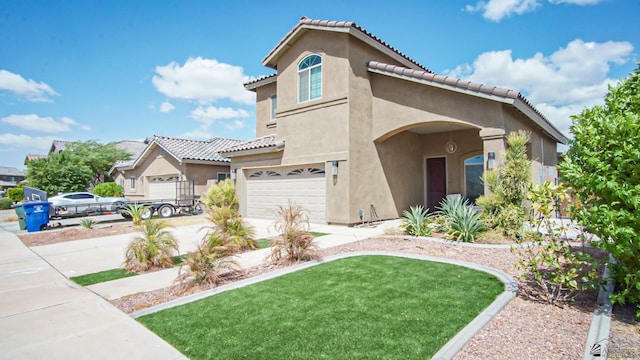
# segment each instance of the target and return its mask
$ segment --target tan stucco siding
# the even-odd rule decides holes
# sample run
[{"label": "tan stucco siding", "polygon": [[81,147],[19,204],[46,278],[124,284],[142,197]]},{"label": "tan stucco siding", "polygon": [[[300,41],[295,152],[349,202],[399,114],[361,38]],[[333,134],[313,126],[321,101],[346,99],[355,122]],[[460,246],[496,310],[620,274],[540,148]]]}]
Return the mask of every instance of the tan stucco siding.
[{"label": "tan stucco siding", "polygon": [[443,122],[478,128],[500,128],[504,126],[504,121],[501,104],[494,101],[489,100],[412,82],[371,73],[371,82],[373,98],[373,135],[374,139],[383,139],[396,133],[413,127],[436,122]]},{"label": "tan stucco siding", "polygon": [[183,180],[194,180],[194,194],[196,199],[197,199],[208,190],[207,187],[208,180],[216,181],[218,173],[223,173],[230,174],[230,166],[199,164],[192,164],[186,163],[186,170],[183,176]]},{"label": "tan stucco siding", "polygon": [[277,95],[276,83],[275,82],[256,89],[256,137],[262,137],[276,132],[277,121],[271,121],[271,98],[273,95]]},{"label": "tan stucco siding", "polygon": [[322,56],[322,98],[299,104],[304,106],[336,97],[344,97],[348,92],[348,72],[347,47],[348,35],[328,32],[312,32],[304,34],[304,41],[296,41],[278,61],[278,83],[287,85],[278,87],[278,108],[282,111],[288,111],[298,107],[298,63],[310,54],[317,54]]}]

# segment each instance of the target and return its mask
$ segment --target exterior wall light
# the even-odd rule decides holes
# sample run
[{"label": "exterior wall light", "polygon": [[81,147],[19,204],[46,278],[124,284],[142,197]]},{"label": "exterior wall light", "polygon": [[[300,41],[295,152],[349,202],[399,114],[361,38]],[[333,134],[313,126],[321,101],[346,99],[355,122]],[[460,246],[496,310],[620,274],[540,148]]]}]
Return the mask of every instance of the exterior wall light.
[{"label": "exterior wall light", "polygon": [[488,154],[487,169],[489,169],[490,170],[495,168],[495,152],[488,152]]},{"label": "exterior wall light", "polygon": [[339,161],[332,161],[332,174],[333,176],[337,176],[338,174]]},{"label": "exterior wall light", "polygon": [[232,181],[236,181],[237,169],[233,168],[235,169],[231,169],[230,177]]}]

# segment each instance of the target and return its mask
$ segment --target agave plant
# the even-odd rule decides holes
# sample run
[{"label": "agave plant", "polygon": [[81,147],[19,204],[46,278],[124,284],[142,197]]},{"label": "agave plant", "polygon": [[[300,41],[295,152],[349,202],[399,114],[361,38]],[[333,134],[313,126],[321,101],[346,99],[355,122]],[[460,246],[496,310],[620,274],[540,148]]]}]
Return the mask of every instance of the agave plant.
[{"label": "agave plant", "polygon": [[129,243],[125,253],[125,267],[134,271],[145,271],[152,267],[169,267],[173,266],[173,256],[179,253],[177,242],[173,234],[167,230],[172,227],[164,221],[155,219],[143,221],[141,229],[141,233],[135,236],[134,240]]},{"label": "agave plant", "polygon": [[416,206],[411,206],[409,210],[405,210],[403,213],[403,220],[401,226],[404,230],[406,234],[410,235],[419,236],[430,236],[432,233],[432,229],[429,225],[430,223],[430,219],[428,213],[428,209],[426,209],[421,205]]},{"label": "agave plant", "polygon": [[459,197],[449,197],[442,201],[438,209],[438,215],[444,219],[442,225],[446,234],[450,237],[458,241],[469,242],[473,242],[477,236],[484,228],[483,222],[481,218],[481,213],[475,210],[466,199]]},{"label": "agave plant", "polygon": [[80,220],[80,225],[85,229],[93,229],[93,228],[97,223],[94,219],[90,218],[84,218]]},{"label": "agave plant", "polygon": [[306,215],[307,211],[301,206],[296,204],[295,202],[289,201],[288,205],[278,205],[275,211],[276,219],[274,223],[274,228],[281,236],[272,242],[272,251],[269,257],[274,263],[281,264],[295,263],[301,261],[307,261],[318,258],[317,249],[313,240],[313,236],[308,232],[309,228],[308,218]]}]

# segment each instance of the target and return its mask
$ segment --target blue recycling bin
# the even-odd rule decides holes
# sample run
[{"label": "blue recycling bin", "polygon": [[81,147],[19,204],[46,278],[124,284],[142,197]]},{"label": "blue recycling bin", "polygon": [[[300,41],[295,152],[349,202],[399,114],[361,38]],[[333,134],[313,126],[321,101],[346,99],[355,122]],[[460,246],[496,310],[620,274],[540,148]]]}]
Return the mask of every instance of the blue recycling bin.
[{"label": "blue recycling bin", "polygon": [[26,202],[22,204],[25,213],[26,223],[26,227],[28,232],[34,232],[39,231],[45,228],[49,221],[49,209],[52,202]]}]

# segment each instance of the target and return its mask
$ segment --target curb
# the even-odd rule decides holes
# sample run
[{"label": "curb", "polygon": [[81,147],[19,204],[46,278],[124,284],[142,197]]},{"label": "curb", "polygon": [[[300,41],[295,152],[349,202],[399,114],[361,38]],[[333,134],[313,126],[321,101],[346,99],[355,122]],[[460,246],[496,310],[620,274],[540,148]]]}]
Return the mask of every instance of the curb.
[{"label": "curb", "polygon": [[200,300],[214,295],[271,279],[294,272],[312,267],[322,263],[352,257],[378,255],[391,256],[450,264],[484,272],[494,276],[504,284],[505,290],[484,310],[448,342],[434,355],[432,359],[450,359],[458,352],[492,319],[515,297],[518,290],[517,282],[510,276],[496,269],[476,264],[442,258],[402,253],[379,251],[362,251],[358,252],[340,254],[326,257],[319,261],[313,261],[297,265],[226,285],[221,286],[213,289],[174,300],[169,302],[131,313],[130,316],[135,319],[139,317]]},{"label": "curb", "polygon": [[[603,272],[603,278],[606,282],[606,285],[600,287],[597,300],[597,306],[593,315],[586,342],[583,358],[584,360],[607,359],[607,348],[610,329],[612,308],[612,304],[609,296],[613,293],[614,289],[613,279],[609,275],[609,269],[607,265]],[[610,262],[615,260],[610,256]]]}]

